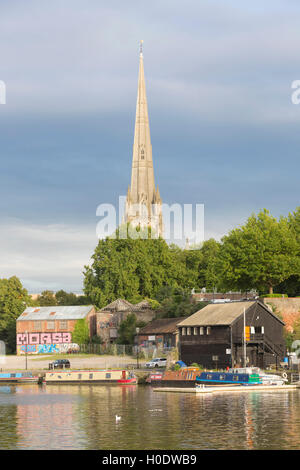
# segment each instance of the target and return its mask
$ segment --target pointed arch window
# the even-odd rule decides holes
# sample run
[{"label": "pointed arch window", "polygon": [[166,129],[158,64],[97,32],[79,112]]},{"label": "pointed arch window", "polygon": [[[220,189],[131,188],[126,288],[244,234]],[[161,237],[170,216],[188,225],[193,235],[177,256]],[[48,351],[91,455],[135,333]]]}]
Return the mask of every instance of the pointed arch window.
[{"label": "pointed arch window", "polygon": [[141,159],[144,159],[144,151],[142,148],[141,153]]}]

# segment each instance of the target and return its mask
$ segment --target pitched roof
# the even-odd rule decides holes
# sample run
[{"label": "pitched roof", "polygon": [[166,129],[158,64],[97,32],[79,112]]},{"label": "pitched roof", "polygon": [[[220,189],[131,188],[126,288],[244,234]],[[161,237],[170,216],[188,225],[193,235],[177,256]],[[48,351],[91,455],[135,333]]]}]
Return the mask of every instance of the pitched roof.
[{"label": "pitched roof", "polygon": [[257,302],[253,301],[246,301],[242,302],[235,302],[216,304],[210,304],[188,317],[178,324],[178,326],[198,326],[229,325],[241,315],[243,314],[245,307],[246,311],[248,309]]},{"label": "pitched roof", "polygon": [[22,314],[18,317],[17,321],[40,320],[74,320],[81,319],[85,318],[90,311],[94,308],[92,304],[87,306],[56,306],[34,307],[27,307]]},{"label": "pitched roof", "polygon": [[176,318],[167,318],[157,319],[152,321],[144,327],[139,330],[139,335],[160,334],[174,333],[176,331],[178,323],[186,317],[178,317]]},{"label": "pitched roof", "polygon": [[100,311],[105,311],[109,310],[116,311],[125,311],[132,310],[133,308],[133,303],[132,305],[129,301],[122,299],[118,299],[114,301],[102,308]]}]

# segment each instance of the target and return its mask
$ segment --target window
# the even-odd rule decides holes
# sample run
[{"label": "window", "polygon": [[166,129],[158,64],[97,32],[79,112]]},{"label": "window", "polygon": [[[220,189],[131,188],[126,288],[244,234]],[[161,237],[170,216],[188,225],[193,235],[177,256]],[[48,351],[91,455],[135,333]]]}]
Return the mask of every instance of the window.
[{"label": "window", "polygon": [[219,377],[219,380],[225,380],[225,375],[221,374]]},{"label": "window", "polygon": [[182,329],[182,335],[186,335],[186,329],[184,326]]},{"label": "window", "polygon": [[60,323],[60,329],[64,329],[64,330],[68,329],[68,321],[66,320],[61,320]]},{"label": "window", "polygon": [[78,379],[81,380],[82,376],[82,374],[78,374]]},{"label": "window", "polygon": [[233,381],[238,381],[239,377],[236,375],[233,376]]},{"label": "window", "polygon": [[211,333],[211,328],[209,325],[207,328],[207,335],[210,335]]},{"label": "window", "polygon": [[193,332],[194,335],[198,335],[198,328],[196,327],[194,327]]},{"label": "window", "polygon": [[106,373],[105,377],[106,379],[110,379],[111,377],[111,373]]},{"label": "window", "polygon": [[42,329],[41,321],[34,321],[34,330],[37,331],[41,331]]},{"label": "window", "polygon": [[53,321],[48,321],[47,324],[47,329],[49,330],[53,330],[55,327],[55,322]]},{"label": "window", "polygon": [[188,327],[187,330],[187,335],[191,335],[191,327]]},{"label": "window", "polygon": [[200,327],[200,335],[204,335],[204,327]]},{"label": "window", "polygon": [[212,374],[207,374],[207,378],[208,380],[212,380]]},{"label": "window", "polygon": [[93,379],[93,373],[90,373],[89,375],[89,379]]}]

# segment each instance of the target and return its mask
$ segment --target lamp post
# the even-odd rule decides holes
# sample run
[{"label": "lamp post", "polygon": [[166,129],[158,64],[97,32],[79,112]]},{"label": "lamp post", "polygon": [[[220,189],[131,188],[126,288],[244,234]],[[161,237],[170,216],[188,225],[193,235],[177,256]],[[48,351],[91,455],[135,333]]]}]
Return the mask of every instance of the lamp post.
[{"label": "lamp post", "polygon": [[25,331],[26,339],[25,354],[25,368],[27,372],[27,358],[28,342],[28,333],[29,332]]},{"label": "lamp post", "polygon": [[139,369],[139,346],[138,339],[138,335],[140,328],[136,327],[137,341],[137,369]]}]

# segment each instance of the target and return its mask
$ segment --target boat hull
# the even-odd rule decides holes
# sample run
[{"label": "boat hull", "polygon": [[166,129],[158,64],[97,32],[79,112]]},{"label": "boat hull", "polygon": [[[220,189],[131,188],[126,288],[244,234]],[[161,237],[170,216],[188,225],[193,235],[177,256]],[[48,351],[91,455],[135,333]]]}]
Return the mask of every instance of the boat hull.
[{"label": "boat hull", "polygon": [[75,370],[77,371],[59,372],[46,372],[44,379],[44,383],[49,384],[77,384],[75,385],[86,384],[90,385],[97,384],[104,384],[129,385],[133,385],[137,383],[137,378],[131,373],[127,371],[115,370],[95,370],[85,371]]}]

